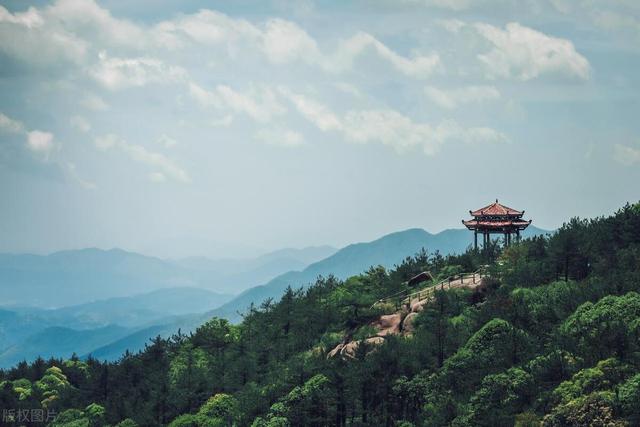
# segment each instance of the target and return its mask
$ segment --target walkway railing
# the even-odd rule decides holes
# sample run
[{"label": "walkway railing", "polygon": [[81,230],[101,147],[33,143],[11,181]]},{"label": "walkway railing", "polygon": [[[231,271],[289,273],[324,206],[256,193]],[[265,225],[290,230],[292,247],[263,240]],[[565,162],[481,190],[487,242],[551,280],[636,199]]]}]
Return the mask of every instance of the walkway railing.
[{"label": "walkway railing", "polygon": [[484,266],[475,271],[470,273],[463,273],[450,276],[434,284],[417,291],[413,291],[409,289],[388,296],[377,301],[372,306],[383,303],[392,303],[400,301],[400,304],[410,303],[415,300],[422,301],[432,296],[437,289],[444,290],[471,284],[472,285],[479,284],[481,279],[486,276]]}]

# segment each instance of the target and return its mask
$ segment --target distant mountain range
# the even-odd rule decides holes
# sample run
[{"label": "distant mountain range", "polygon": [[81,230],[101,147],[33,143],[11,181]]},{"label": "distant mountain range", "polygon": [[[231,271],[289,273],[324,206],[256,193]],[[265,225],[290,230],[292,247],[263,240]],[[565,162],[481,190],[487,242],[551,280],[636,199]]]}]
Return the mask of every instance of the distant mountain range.
[{"label": "distant mountain range", "polygon": [[[194,319],[231,299],[230,291],[237,293],[250,286],[267,281],[289,270],[305,268],[308,264],[333,254],[337,250],[327,246],[299,249],[284,249],[251,259],[237,259],[214,260],[203,258],[164,260],[124,251],[91,249],[59,252],[48,256],[30,255],[0,255],[0,361],[0,367],[10,366],[23,358],[32,359],[38,356],[69,356],[68,349],[72,348],[80,355],[149,327],[157,329],[159,325],[174,325],[183,316]],[[222,293],[210,290],[222,289]]]},{"label": "distant mountain range", "polygon": [[[119,278],[134,289],[175,285],[177,280],[181,287],[153,291],[136,296],[106,299],[53,310],[26,308],[7,308],[0,311],[0,367],[10,366],[23,359],[32,359],[38,356],[68,356],[73,352],[81,356],[90,354],[101,359],[116,360],[127,350],[134,352],[142,348],[154,335],[169,336],[180,330],[187,333],[215,315],[236,322],[252,302],[258,305],[267,298],[278,299],[287,286],[304,287],[315,281],[319,275],[345,278],[366,271],[370,266],[380,265],[389,268],[424,248],[429,252],[438,251],[443,254],[463,252],[471,243],[472,236],[467,230],[454,229],[432,234],[421,229],[411,229],[384,236],[371,242],[353,244],[337,251],[327,247],[280,251],[252,260],[229,260],[217,261],[204,258],[191,258],[174,261],[166,261],[121,251],[101,251],[112,259],[111,267],[96,254],[96,250],[79,251],[83,265],[75,265],[67,253],[35,260],[34,256],[0,256],[0,291],[11,296],[5,272],[5,265],[26,287],[15,293],[14,298],[45,289],[47,295],[55,294],[56,285],[62,288],[61,293],[68,294],[76,289],[99,287]],[[265,277],[263,285],[251,287],[235,297],[190,287],[194,284],[213,283],[203,281],[214,276],[227,278],[234,277],[261,283],[256,278]],[[530,226],[524,233],[524,237],[550,232]],[[119,282],[112,285],[119,291],[131,290]],[[296,264],[300,268],[282,272],[282,268]],[[51,281],[46,281],[49,271],[54,275]]]},{"label": "distant mountain range", "polygon": [[116,249],[110,250],[90,249],[57,252],[47,256],[0,254],[0,300],[3,306],[22,306],[52,308],[81,304],[92,301],[115,297],[124,297],[149,292],[163,288],[186,287],[197,287],[223,293],[238,293],[247,288],[269,280],[287,271],[301,269],[311,263],[333,254],[337,249],[327,246],[300,249],[285,249],[252,259],[209,260],[205,258],[174,260],[165,260]]},{"label": "distant mountain range", "polygon": [[206,312],[229,300],[233,296],[225,294],[219,294],[203,289],[183,287],[156,290],[150,293],[128,297],[119,297],[51,310],[36,308],[28,308],[0,309],[0,367],[10,366],[25,358],[29,360],[39,356],[68,356],[73,352],[82,355],[152,325],[163,324],[174,324],[183,316]]}]

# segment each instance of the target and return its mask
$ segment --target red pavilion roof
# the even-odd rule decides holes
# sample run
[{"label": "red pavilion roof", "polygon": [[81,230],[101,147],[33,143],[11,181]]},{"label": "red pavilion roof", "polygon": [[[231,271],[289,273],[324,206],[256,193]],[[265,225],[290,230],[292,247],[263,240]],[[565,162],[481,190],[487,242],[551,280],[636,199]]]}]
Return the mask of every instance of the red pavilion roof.
[{"label": "red pavilion roof", "polygon": [[474,211],[470,212],[471,215],[475,217],[486,216],[512,216],[519,217],[523,215],[525,211],[519,211],[501,204],[500,204],[496,198],[496,202]]}]

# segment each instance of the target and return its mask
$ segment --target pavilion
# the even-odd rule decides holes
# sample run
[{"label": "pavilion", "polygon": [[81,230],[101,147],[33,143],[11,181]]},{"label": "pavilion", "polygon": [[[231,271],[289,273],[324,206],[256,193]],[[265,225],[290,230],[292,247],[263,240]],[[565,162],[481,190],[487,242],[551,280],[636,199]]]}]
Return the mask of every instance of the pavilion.
[{"label": "pavilion", "polygon": [[466,228],[474,231],[474,249],[478,248],[477,238],[478,234],[483,234],[483,249],[489,243],[491,234],[503,234],[505,247],[511,243],[512,237],[515,234],[517,241],[520,237],[520,232],[527,228],[531,224],[531,220],[523,220],[524,211],[519,211],[503,205],[501,205],[496,198],[496,202],[474,211],[469,211],[473,219],[462,221]]}]

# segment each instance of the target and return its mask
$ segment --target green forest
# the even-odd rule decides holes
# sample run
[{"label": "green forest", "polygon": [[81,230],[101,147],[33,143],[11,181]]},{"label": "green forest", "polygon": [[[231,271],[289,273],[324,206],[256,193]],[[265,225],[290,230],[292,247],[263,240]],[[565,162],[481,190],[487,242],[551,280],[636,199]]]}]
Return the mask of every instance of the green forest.
[{"label": "green forest", "polygon": [[[126,354],[115,363],[92,359],[38,360],[0,372],[0,408],[43,409],[56,416],[48,425],[59,427],[110,426],[250,426],[254,427],[315,426],[640,426],[640,204],[626,205],[611,216],[588,219],[572,218],[552,235],[525,239],[506,248],[494,241],[484,250],[469,249],[464,254],[445,256],[425,250],[409,256],[391,270],[373,266],[367,271],[342,282],[333,277],[319,277],[314,285],[304,288],[289,287],[278,301],[269,300],[250,309],[238,325],[214,317],[191,334],[178,333],[169,339],[156,337],[139,354]],[[436,280],[458,273],[475,271],[485,265],[488,273],[481,288],[440,290],[418,315],[411,336],[387,336],[379,346],[360,344],[352,357],[328,357],[328,353],[347,338],[362,339],[371,335],[369,323],[394,308],[374,302],[407,288],[407,279],[429,270]],[[5,420],[6,425],[43,425],[37,421]]]}]

